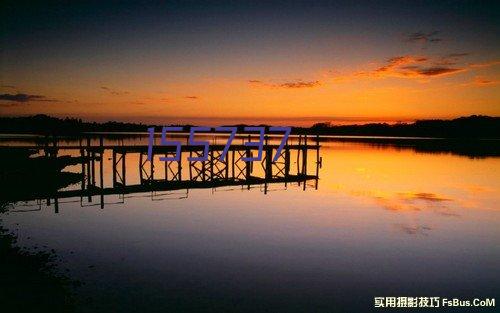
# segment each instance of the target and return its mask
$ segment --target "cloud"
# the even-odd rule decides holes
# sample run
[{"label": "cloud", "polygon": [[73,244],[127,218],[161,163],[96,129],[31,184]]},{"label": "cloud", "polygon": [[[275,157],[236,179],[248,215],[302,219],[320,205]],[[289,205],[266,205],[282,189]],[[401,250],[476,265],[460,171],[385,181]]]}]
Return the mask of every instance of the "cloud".
[{"label": "cloud", "polygon": [[459,58],[463,57],[468,56],[471,54],[469,53],[451,53],[447,55],[446,56],[446,57],[451,58]]},{"label": "cloud", "polygon": [[489,79],[485,78],[482,76],[476,76],[472,81],[468,82],[462,84],[462,86],[467,86],[486,87],[496,85],[500,83],[500,80],[496,79]]},{"label": "cloud", "polygon": [[[334,78],[335,81],[339,82],[351,80],[355,78],[371,78],[376,79],[392,77],[412,79],[426,79],[434,77],[449,75],[458,73],[466,70],[466,66],[460,66],[455,64],[458,62],[451,62],[450,57],[433,58],[425,56],[415,55],[404,55],[390,58],[385,61],[385,64],[380,65],[376,68],[371,70],[365,70],[356,72],[350,75],[340,75]],[[455,59],[460,58],[459,54],[455,54]]]},{"label": "cloud", "polygon": [[186,99],[197,100],[200,98],[197,96],[185,96],[184,98]]},{"label": "cloud", "polygon": [[464,190],[471,194],[471,195],[476,196],[479,194],[486,193],[494,193],[496,190],[493,188],[487,186],[481,185],[470,184],[466,184],[464,185],[460,185],[456,187],[463,190]]},{"label": "cloud", "polygon": [[316,80],[317,81],[302,82],[304,81],[291,82],[283,83],[278,85],[278,87],[285,88],[289,88],[293,89],[300,88],[311,88],[316,87],[321,85],[321,83],[320,82]]},{"label": "cloud", "polygon": [[417,68],[413,69],[408,73],[409,75],[424,76],[440,76],[458,72],[461,72],[465,70],[463,68],[459,68],[437,67],[430,67],[424,68],[426,67],[422,68]]},{"label": "cloud", "polygon": [[470,55],[470,53],[462,52],[464,53],[451,53],[443,56],[439,58],[436,58],[433,63],[436,66],[452,66],[458,64],[462,58],[466,57]]},{"label": "cloud", "polygon": [[13,107],[19,105],[16,103],[0,103],[0,107],[4,108]]},{"label": "cloud", "polygon": [[5,88],[16,89],[16,86],[12,85],[1,85],[2,88]]},{"label": "cloud", "polygon": [[476,77],[474,80],[475,83],[479,85],[487,85],[496,83],[496,82],[492,80],[484,79]]},{"label": "cloud", "polygon": [[19,103],[38,102],[58,102],[58,100],[52,99],[47,99],[45,96],[41,95],[33,95],[21,93],[16,93],[18,94],[0,94],[0,101],[10,101]]},{"label": "cloud", "polygon": [[115,96],[130,94],[128,91],[118,91],[105,86],[101,86],[100,88],[105,91],[113,95],[117,95]]},{"label": "cloud", "polygon": [[469,67],[474,68],[483,68],[488,67],[495,66],[500,64],[500,60],[493,60],[495,61],[490,61],[479,63],[473,63],[469,64]]},{"label": "cloud", "polygon": [[280,83],[267,83],[260,80],[251,80],[247,81],[251,84],[274,88],[294,89],[307,88],[312,88],[317,87],[321,85],[321,82],[317,80],[315,81],[304,81],[300,79],[299,80]]},{"label": "cloud", "polygon": [[405,66],[406,68],[410,68],[409,64],[413,64],[420,63],[424,62],[428,60],[426,57],[418,56],[406,55],[404,56],[400,56],[389,58],[386,63],[388,63],[387,64],[378,68],[373,71],[373,73],[387,73],[401,66]]},{"label": "cloud", "polygon": [[489,80],[477,77],[474,79],[474,83],[478,85],[489,85],[498,83],[498,80]]},{"label": "cloud", "polygon": [[405,40],[409,42],[416,43],[437,43],[442,41],[443,39],[436,37],[439,33],[439,31],[432,31],[427,33],[423,32],[418,32],[410,33],[405,35]]}]

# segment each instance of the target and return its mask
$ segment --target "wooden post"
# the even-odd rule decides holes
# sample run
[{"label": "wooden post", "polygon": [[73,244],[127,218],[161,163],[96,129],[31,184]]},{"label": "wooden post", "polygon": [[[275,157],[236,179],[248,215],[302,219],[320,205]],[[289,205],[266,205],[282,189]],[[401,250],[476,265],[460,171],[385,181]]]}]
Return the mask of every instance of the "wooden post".
[{"label": "wooden post", "polygon": [[92,185],[95,186],[95,152],[92,152],[91,154],[92,160],[91,158],[92,174]]},{"label": "wooden post", "polygon": [[[164,161],[164,171],[165,181],[168,181],[168,161]],[[168,153],[165,153],[165,158],[169,157],[168,156]]]},{"label": "wooden post", "polygon": [[125,162],[126,158],[126,154],[125,149],[122,154],[122,183],[124,188],[126,184],[126,164]]},{"label": "wooden post", "polygon": [[316,140],[316,166],[316,176],[319,176],[319,171],[320,159],[320,155],[319,151],[320,147],[319,142],[319,135],[317,135]]},{"label": "wooden post", "polygon": [[182,181],[182,148],[179,153],[180,153],[179,160],[178,162],[177,160],[178,166],[178,181]]},{"label": "wooden post", "polygon": [[[247,189],[250,190],[250,180],[252,169],[253,161],[248,161],[244,163],[246,164],[245,173],[246,177],[244,178],[247,180],[248,184]],[[251,153],[250,149],[247,149],[246,152],[246,156],[247,158],[251,158]]]},{"label": "wooden post", "polygon": [[58,153],[57,142],[57,138],[54,134],[53,137],[53,151],[51,155],[52,157],[56,157]]},{"label": "wooden post", "polygon": [[101,190],[100,199],[100,206],[102,210],[104,207],[104,195],[103,176],[103,169],[104,153],[103,155],[104,150],[101,150],[100,155],[101,155],[99,173],[100,171],[100,186]]},{"label": "wooden post", "polygon": [[113,183],[113,187],[117,186],[116,185],[116,152],[113,148],[112,155],[112,161]]},{"label": "wooden post", "polygon": [[214,178],[214,174],[213,169],[215,160],[214,155],[214,151],[212,150],[209,151],[210,158],[209,163],[210,161],[210,180],[213,180]]},{"label": "wooden post", "polygon": [[289,177],[290,167],[290,151],[288,147],[285,147],[285,178],[287,178]]},{"label": "wooden post", "polygon": [[[246,175],[245,179],[249,180],[251,173],[251,165],[252,161],[247,161],[246,164]],[[250,149],[246,149],[246,157],[249,158],[251,157],[251,153]]]},{"label": "wooden post", "polygon": [[303,170],[302,174],[305,175],[307,175],[307,158],[308,150],[306,145],[303,149],[303,160],[302,167],[303,165]]},{"label": "wooden post", "polygon": [[[91,169],[91,164],[92,166],[91,159],[91,154],[88,148],[90,147],[88,145],[86,154],[87,156],[87,183],[89,191],[90,191],[90,187],[93,186],[92,183],[93,178],[92,177],[93,169]],[[87,197],[89,202],[92,202],[92,197],[90,192],[89,192]]]},{"label": "wooden post", "polygon": [[[189,170],[190,180],[194,179],[193,178],[192,171],[192,163],[191,161],[187,161],[189,162]],[[192,156],[192,151],[189,151],[189,158],[193,157]]]},{"label": "wooden post", "polygon": [[265,178],[267,179],[271,179],[272,177],[272,148],[266,147],[265,160],[266,167],[265,172]]},{"label": "wooden post", "polygon": [[207,176],[206,171],[206,164],[205,162],[207,161],[200,161],[201,163],[202,180],[204,183],[206,180],[206,174]]},{"label": "wooden post", "polygon": [[306,188],[307,176],[306,178],[307,172],[307,156],[308,150],[307,152],[307,147],[306,145],[304,149],[303,162],[303,173],[304,177],[303,186],[303,190],[307,189]]},{"label": "wooden post", "polygon": [[299,146],[296,151],[297,155],[296,163],[297,165],[297,175],[300,175],[301,168],[300,165],[300,154],[301,152],[300,143]]},{"label": "wooden post", "polygon": [[225,162],[225,166],[226,164],[225,171],[225,178],[226,180],[229,179],[229,157],[226,153]]},{"label": "wooden post", "polygon": [[99,138],[99,148],[100,146],[99,152],[101,152],[101,157],[104,150],[104,142],[103,135],[100,135]]},{"label": "wooden post", "polygon": [[232,150],[232,160],[231,164],[232,168],[232,178],[235,179],[235,150]]},{"label": "wooden post", "polygon": [[81,170],[82,178],[81,188],[83,192],[85,189],[85,156],[83,148],[80,150],[81,158],[82,172]]},{"label": "wooden post", "polygon": [[47,157],[49,156],[49,136],[47,135],[45,135],[44,146],[44,150],[46,158]]},{"label": "wooden post", "polygon": [[56,196],[54,200],[55,209],[55,213],[58,214],[59,212],[59,204],[57,196]]},{"label": "wooden post", "polygon": [[154,154],[151,155],[150,166],[150,182],[153,183],[154,177]]}]

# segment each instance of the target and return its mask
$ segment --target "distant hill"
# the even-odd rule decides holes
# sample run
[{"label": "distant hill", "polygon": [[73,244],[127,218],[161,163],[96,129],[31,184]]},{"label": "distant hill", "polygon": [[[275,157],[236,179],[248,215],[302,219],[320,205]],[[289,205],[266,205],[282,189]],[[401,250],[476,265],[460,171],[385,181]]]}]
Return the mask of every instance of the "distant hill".
[{"label": "distant hill", "polygon": [[112,132],[127,131],[145,131],[148,126],[141,124],[114,122],[99,123],[93,122],[85,122],[80,119],[70,118],[61,119],[41,114],[37,115],[24,117],[0,117],[0,133],[22,133],[51,134],[63,135],[64,134],[69,134],[69,135],[92,131],[108,131]]},{"label": "distant hill", "polygon": [[[400,123],[396,124],[376,123],[357,125],[335,125],[328,123],[318,123],[309,128],[299,127],[293,127],[293,133],[302,134],[343,135],[368,136],[428,137],[459,138],[500,138],[500,117],[481,116],[474,115],[448,120],[419,120],[413,123]],[[154,126],[140,123],[126,123],[110,121],[105,123],[85,122],[80,119],[68,118],[61,119],[44,115],[36,115],[25,117],[0,117],[0,133],[23,133],[63,135],[77,135],[83,132],[145,132],[148,126]],[[245,125],[236,125],[241,131]],[[175,125],[183,126],[187,129],[192,125]],[[161,125],[156,125],[159,129]]]},{"label": "distant hill", "polygon": [[468,117],[464,117],[448,120],[418,120],[413,123],[399,123],[395,124],[379,123],[375,123],[359,125],[332,125],[328,123],[318,123],[309,128],[297,129],[297,132],[336,135],[352,135],[375,136],[421,137],[463,138],[500,138],[500,117],[481,116],[473,115]]}]

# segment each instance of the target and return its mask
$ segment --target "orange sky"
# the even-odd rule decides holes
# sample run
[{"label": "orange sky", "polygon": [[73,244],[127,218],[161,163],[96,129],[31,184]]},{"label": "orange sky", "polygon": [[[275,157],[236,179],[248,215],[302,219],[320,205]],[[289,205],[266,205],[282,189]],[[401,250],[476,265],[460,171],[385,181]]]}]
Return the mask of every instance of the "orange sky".
[{"label": "orange sky", "polygon": [[[399,16],[401,24],[398,28],[389,20],[377,18],[376,12],[345,8],[342,16],[337,10],[321,8],[302,11],[296,8],[281,16],[275,16],[275,9],[268,8],[220,13],[216,10],[201,14],[191,7],[171,8],[167,6],[151,11],[138,11],[135,17],[121,16],[118,8],[115,19],[110,19],[105,10],[100,16],[95,7],[75,9],[69,7],[61,8],[34,8],[30,16],[23,16],[14,8],[10,19],[6,16],[7,31],[2,34],[0,105],[0,115],[47,114],[57,116],[79,117],[90,120],[124,120],[140,122],[193,122],[198,124],[252,122],[301,125],[324,121],[347,123],[375,121],[407,121],[422,118],[449,118],[475,114],[500,116],[500,51],[496,40],[492,40],[499,25],[483,13],[452,12],[469,18],[463,26],[456,18],[419,14],[418,9],[414,12],[405,8],[386,8],[386,16]],[[34,25],[21,24],[25,17]],[[82,15],[82,11],[88,10],[95,15]]]},{"label": "orange sky", "polygon": [[267,120],[297,121],[303,118],[306,123],[325,120],[356,122],[385,120],[394,121],[405,121],[418,118],[447,118],[473,114],[500,115],[499,63],[477,68],[473,65],[464,65],[461,71],[428,77],[403,73],[393,69],[378,73],[384,62],[378,65],[361,65],[345,72],[333,73],[327,69],[310,74],[311,81],[298,80],[294,81],[276,80],[270,77],[251,80],[207,77],[185,82],[161,84],[161,80],[151,80],[150,84],[139,86],[125,77],[110,87],[97,85],[49,86],[35,82],[26,85],[28,90],[36,90],[37,94],[48,95],[57,102],[35,101],[28,106],[18,105],[3,107],[2,111],[13,115],[42,113],[63,116],[80,116],[91,119],[110,118],[133,120],[146,120],[162,116],[190,118],[196,117]]}]

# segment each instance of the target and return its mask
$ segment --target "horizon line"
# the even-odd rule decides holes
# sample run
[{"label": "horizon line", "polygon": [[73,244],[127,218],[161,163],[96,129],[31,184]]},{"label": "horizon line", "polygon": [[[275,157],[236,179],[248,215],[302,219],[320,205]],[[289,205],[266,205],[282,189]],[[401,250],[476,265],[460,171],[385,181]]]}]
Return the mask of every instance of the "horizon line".
[{"label": "horizon line", "polygon": [[[309,127],[317,123],[330,123],[333,125],[363,125],[375,123],[397,124],[398,123],[413,123],[419,120],[451,120],[459,118],[475,116],[500,117],[491,115],[476,114],[442,117],[395,118],[373,117],[338,117],[320,116],[316,117],[312,116],[304,117],[200,117],[178,116],[165,117],[151,116],[142,116],[143,119],[136,117],[122,117],[114,118],[107,116],[98,116],[94,117],[88,116],[75,116],[59,114],[52,115],[42,113],[38,114],[20,114],[16,115],[0,114],[0,117],[11,118],[33,117],[39,115],[44,115],[50,117],[63,119],[67,118],[80,119],[84,122],[94,122],[98,123],[115,122],[127,123],[154,124],[158,125],[165,124],[192,125],[192,122],[211,121],[216,123],[225,123],[212,126],[246,124],[252,124],[257,125],[272,122],[286,123],[287,122],[298,122],[300,123],[288,124],[286,126],[304,127],[305,126]],[[233,121],[228,124],[227,121]]]}]

